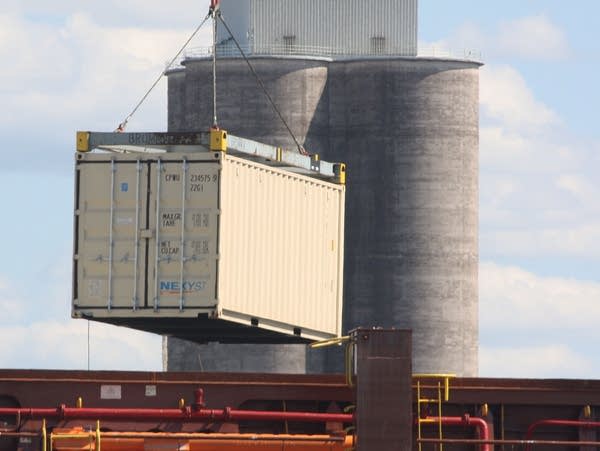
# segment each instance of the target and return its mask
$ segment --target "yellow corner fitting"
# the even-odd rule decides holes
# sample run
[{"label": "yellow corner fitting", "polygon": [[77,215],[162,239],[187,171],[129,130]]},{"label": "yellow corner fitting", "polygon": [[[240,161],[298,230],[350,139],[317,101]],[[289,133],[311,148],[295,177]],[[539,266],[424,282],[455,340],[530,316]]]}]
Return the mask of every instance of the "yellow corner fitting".
[{"label": "yellow corner fitting", "polygon": [[215,151],[226,152],[227,148],[227,131],[219,129],[210,129],[210,150]]},{"label": "yellow corner fitting", "polygon": [[78,131],[76,135],[76,148],[77,152],[89,152],[90,150],[89,142],[90,134],[89,132]]},{"label": "yellow corner fitting", "polygon": [[343,163],[338,163],[334,164],[334,173],[336,177],[336,182],[340,184],[345,185],[346,183],[346,165]]}]

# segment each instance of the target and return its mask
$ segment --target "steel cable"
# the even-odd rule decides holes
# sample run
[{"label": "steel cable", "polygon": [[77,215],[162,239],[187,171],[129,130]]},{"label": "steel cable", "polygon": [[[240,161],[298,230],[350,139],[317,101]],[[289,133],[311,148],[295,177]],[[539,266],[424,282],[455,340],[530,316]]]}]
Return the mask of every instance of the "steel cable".
[{"label": "steel cable", "polygon": [[[126,127],[128,122],[131,118],[137,111],[142,104],[160,81],[164,75],[165,71],[161,71],[160,75],[159,75],[151,86],[134,108],[118,126],[115,132],[123,132]],[[187,46],[200,30],[206,22],[212,15],[212,9],[206,16],[200,24],[194,31],[177,53],[170,61],[167,66],[167,68],[171,67]]]},{"label": "steel cable", "polygon": [[232,32],[225,21],[220,11],[218,11],[216,15],[220,19],[237,48],[243,58],[269,101],[272,107],[287,130],[301,154],[306,155],[307,153],[303,146],[301,145],[282,115],[269,94],[264,84],[252,65],[239,44]]}]

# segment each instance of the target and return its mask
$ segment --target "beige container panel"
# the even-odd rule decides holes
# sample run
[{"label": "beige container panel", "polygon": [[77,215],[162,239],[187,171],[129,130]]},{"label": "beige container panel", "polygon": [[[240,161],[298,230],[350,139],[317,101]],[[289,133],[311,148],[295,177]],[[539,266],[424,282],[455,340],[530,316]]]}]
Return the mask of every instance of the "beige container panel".
[{"label": "beige container panel", "polygon": [[149,250],[149,302],[158,308],[194,308],[215,306],[216,301],[217,242],[218,212],[219,166],[217,162],[163,161],[152,163],[150,215],[153,234]]},{"label": "beige container panel", "polygon": [[113,167],[110,161],[101,163],[79,164],[79,174],[78,249],[77,260],[78,298],[76,302],[78,307],[128,308],[141,307],[144,295],[144,273],[145,247],[139,233],[146,214],[144,204],[146,189],[146,165],[134,161],[124,162],[115,162]]},{"label": "beige container panel", "polygon": [[336,335],[341,332],[344,191],[343,187],[229,156],[223,162],[221,196],[222,208],[220,246],[221,254],[219,278],[220,309]]}]

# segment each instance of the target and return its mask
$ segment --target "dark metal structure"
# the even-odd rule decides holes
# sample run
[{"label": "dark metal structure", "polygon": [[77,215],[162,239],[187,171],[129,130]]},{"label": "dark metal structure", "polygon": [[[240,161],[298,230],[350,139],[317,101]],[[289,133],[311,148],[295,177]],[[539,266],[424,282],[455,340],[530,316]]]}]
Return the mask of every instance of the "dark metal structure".
[{"label": "dark metal structure", "polygon": [[212,373],[162,373],[9,370],[0,370],[0,450],[42,451],[43,437],[67,435],[74,430],[93,432],[114,442],[131,436],[139,440],[195,440],[201,444],[210,434],[217,440],[232,439],[245,444],[252,435],[269,440],[313,440],[330,449],[348,450],[355,445],[359,451],[426,449],[438,449],[441,442],[447,450],[533,449],[588,450],[600,446],[596,433],[600,425],[600,380],[557,380],[456,378],[444,375],[410,375],[410,337],[405,331],[359,329],[349,336],[349,349],[354,351],[354,370],[345,375],[291,375]]},{"label": "dark metal structure", "polygon": [[412,371],[411,344],[411,331],[357,329],[351,333],[350,337],[357,350],[356,360],[356,424],[358,449],[369,450],[410,451],[412,447],[412,409],[406,407],[412,405],[411,379]]}]

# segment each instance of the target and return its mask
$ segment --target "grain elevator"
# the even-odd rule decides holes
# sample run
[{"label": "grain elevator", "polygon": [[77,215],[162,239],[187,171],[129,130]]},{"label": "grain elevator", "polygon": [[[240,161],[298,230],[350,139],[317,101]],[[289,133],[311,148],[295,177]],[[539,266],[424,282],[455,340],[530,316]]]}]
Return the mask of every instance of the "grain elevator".
[{"label": "grain elevator", "polygon": [[[360,325],[413,329],[413,368],[415,372],[447,372],[463,376],[478,375],[478,140],[479,62],[470,59],[419,57],[417,50],[417,0],[223,0],[220,10],[278,108],[303,146],[327,159],[347,162],[346,218],[343,333]],[[165,369],[180,370],[278,372],[338,372],[341,358],[333,351],[307,351],[306,345],[196,344],[169,338],[164,344]],[[267,100],[227,32],[221,26],[217,39],[217,101],[220,126],[235,134],[292,149],[295,144]],[[205,49],[190,50],[179,67],[168,70],[169,131],[205,130],[212,122],[212,62]]]}]

